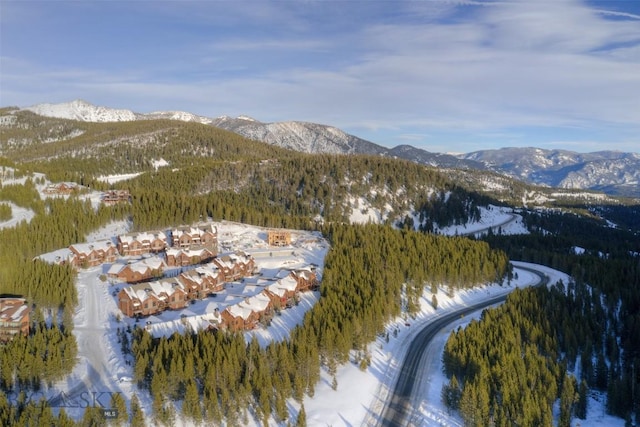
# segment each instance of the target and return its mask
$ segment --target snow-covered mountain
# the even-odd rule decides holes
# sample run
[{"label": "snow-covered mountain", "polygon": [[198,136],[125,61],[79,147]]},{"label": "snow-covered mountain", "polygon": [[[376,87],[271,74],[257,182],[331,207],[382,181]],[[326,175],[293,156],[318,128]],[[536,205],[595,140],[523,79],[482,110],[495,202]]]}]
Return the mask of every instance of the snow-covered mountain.
[{"label": "snow-covered mountain", "polygon": [[264,142],[280,147],[308,153],[357,154],[380,155],[404,159],[435,167],[471,169],[488,169],[517,178],[529,183],[565,188],[599,190],[610,194],[640,197],[640,154],[605,151],[584,154],[565,150],[548,150],[536,148],[505,148],[497,150],[484,150],[456,156],[431,152],[407,145],[399,145],[391,149],[346,133],[334,127],[315,123],[291,121],[264,123],[247,116],[210,118],[179,111],[162,111],[145,114],[138,113],[128,110],[96,106],[81,100],[58,104],[39,104],[25,109],[44,116],[94,122],[105,122],[162,119],[169,119],[201,123],[218,127],[241,135],[247,138]]},{"label": "snow-covered mountain", "polygon": [[213,120],[212,125],[237,133],[247,138],[264,142],[284,148],[309,153],[358,154],[379,155],[404,159],[431,166],[450,168],[460,168],[485,169],[484,165],[479,162],[462,159],[446,154],[433,153],[407,145],[403,145],[390,149],[347,133],[335,127],[315,123],[291,121],[286,122],[264,123],[248,117],[231,118],[224,116]]},{"label": "snow-covered mountain", "polygon": [[223,116],[213,120],[212,125],[237,133],[247,138],[264,142],[280,147],[302,152],[315,153],[350,154],[356,153],[371,154],[385,154],[388,150],[383,147],[344,132],[338,128],[313,123],[292,121],[271,123],[264,123],[245,116],[234,118]]},{"label": "snow-covered mountain", "polygon": [[140,119],[139,115],[130,110],[122,109],[115,109],[106,107],[96,106],[82,100],[75,100],[67,103],[51,104],[47,103],[35,105],[24,109],[43,116],[83,121],[92,122],[109,122],[132,121]]},{"label": "snow-covered mountain", "polygon": [[120,110],[95,106],[80,99],[72,102],[57,104],[39,104],[25,109],[44,116],[94,122],[104,122],[161,119],[168,119],[198,122],[228,130],[248,138],[284,148],[307,153],[356,154],[382,155],[399,158],[437,167],[481,169],[485,168],[482,163],[458,158],[447,154],[433,153],[407,145],[400,146],[390,149],[346,133],[335,127],[314,123],[293,121],[264,123],[247,116],[241,116],[234,118],[227,116],[209,118],[181,111],[156,112],[143,114],[127,110]]},{"label": "snow-covered mountain", "polygon": [[127,109],[117,109],[100,106],[96,106],[83,100],[75,100],[70,102],[54,104],[44,103],[25,108],[25,109],[43,116],[91,122],[115,122],[130,121],[150,119],[169,119],[190,122],[197,122],[205,124],[211,124],[212,119],[186,112],[178,111],[163,111],[148,113],[147,114],[137,113]]},{"label": "snow-covered mountain", "polygon": [[161,111],[145,114],[139,114],[140,119],[166,119],[183,121],[188,122],[195,122],[205,124],[211,124],[213,120],[210,118],[193,114],[191,113],[179,111]]},{"label": "snow-covered mountain", "polygon": [[640,154],[611,151],[604,151],[588,153],[580,153],[564,150],[549,150],[537,148],[503,148],[496,150],[483,150],[461,155],[461,158],[482,162],[491,169],[531,183],[563,188],[600,190],[610,194],[625,195],[636,197],[640,196]]}]

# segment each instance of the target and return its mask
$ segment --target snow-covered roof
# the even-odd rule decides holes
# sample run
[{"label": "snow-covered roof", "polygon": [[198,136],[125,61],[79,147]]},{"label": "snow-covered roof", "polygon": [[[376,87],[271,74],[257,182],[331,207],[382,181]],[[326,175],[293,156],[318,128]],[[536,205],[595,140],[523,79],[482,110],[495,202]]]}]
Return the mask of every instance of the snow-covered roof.
[{"label": "snow-covered roof", "polygon": [[21,321],[23,317],[29,312],[29,307],[26,303],[26,300],[22,298],[0,298],[0,319],[4,321],[9,321],[13,322],[17,321]]},{"label": "snow-covered roof", "polygon": [[266,289],[270,292],[276,295],[281,298],[285,298],[287,291],[287,289],[283,287],[277,286],[277,284],[269,285]]},{"label": "snow-covered roof", "polygon": [[244,300],[240,305],[248,308],[256,312],[261,312],[265,311],[268,307],[270,305],[271,301],[268,296],[263,293],[255,295]]},{"label": "snow-covered roof", "polygon": [[297,288],[297,282],[291,275],[288,276],[277,281],[273,286],[283,288],[289,291],[295,291]]},{"label": "snow-covered roof", "polygon": [[129,244],[135,241],[141,242],[146,241],[150,242],[158,239],[166,241],[166,234],[160,230],[155,232],[149,232],[129,233],[118,236],[119,240],[123,243],[127,243]]},{"label": "snow-covered roof", "polygon": [[113,244],[111,240],[100,240],[96,241],[87,243],[77,243],[72,245],[71,244],[69,248],[73,251],[80,254],[88,254],[95,250],[96,251],[106,251],[113,247]]},{"label": "snow-covered roof", "polygon": [[183,226],[175,228],[172,231],[173,239],[178,238],[185,234],[191,236],[200,236],[207,232],[217,234],[217,227],[211,223],[197,226]]},{"label": "snow-covered roof", "polygon": [[164,298],[159,296],[164,293],[170,297],[177,289],[184,290],[184,286],[181,282],[174,278],[165,280],[154,281],[147,283],[147,284],[160,299]]},{"label": "snow-covered roof", "polygon": [[42,254],[36,258],[52,264],[59,264],[63,262],[68,262],[73,256],[73,252],[68,248],[64,248],[55,251],[43,254]]},{"label": "snow-covered roof", "polygon": [[194,269],[189,270],[181,274],[181,276],[188,278],[194,282],[198,283],[202,283],[206,278],[210,278],[215,279],[219,276],[220,273],[216,267],[212,268],[198,267]]},{"label": "snow-covered roof", "polygon": [[252,309],[241,304],[235,304],[227,307],[226,310],[234,317],[240,317],[244,320],[246,320],[250,317],[253,312],[253,310]]},{"label": "snow-covered roof", "polygon": [[150,297],[154,297],[161,300],[165,300],[173,295],[178,290],[184,290],[183,286],[179,281],[175,279],[155,281],[133,285],[123,289],[131,299],[137,299],[143,302]]},{"label": "snow-covered roof", "polygon": [[115,263],[111,265],[107,272],[108,275],[116,275],[120,273],[126,266],[126,264],[123,264]]}]

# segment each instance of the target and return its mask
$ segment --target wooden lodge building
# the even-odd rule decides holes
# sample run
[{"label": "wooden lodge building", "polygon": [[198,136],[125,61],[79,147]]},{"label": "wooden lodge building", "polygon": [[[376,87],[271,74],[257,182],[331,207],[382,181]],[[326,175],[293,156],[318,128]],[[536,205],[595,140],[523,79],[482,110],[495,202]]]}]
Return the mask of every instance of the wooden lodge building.
[{"label": "wooden lodge building", "polygon": [[17,335],[23,335],[25,336],[29,334],[30,320],[30,315],[31,309],[24,298],[0,298],[0,342],[8,342]]},{"label": "wooden lodge building", "polygon": [[287,230],[279,229],[271,229],[267,231],[268,244],[271,246],[283,247],[284,246],[291,246],[291,232]]},{"label": "wooden lodge building", "polygon": [[[119,307],[124,314],[130,317],[151,315],[159,313],[167,309],[173,309],[184,308],[189,301],[205,298],[210,295],[224,291],[226,279],[225,273],[218,268],[214,258],[214,262],[189,270],[170,280],[163,280],[141,283],[121,289],[117,295]],[[237,273],[234,280],[253,275],[255,265],[253,258],[243,253],[247,257],[241,256],[230,257],[230,262],[224,266]],[[127,272],[134,269],[131,264],[123,265],[121,270],[115,271],[114,265],[109,272],[109,276],[125,281]],[[136,282],[141,281],[140,276],[133,276]],[[238,262],[240,266],[236,269],[232,262]],[[176,300],[172,300],[174,293]]]},{"label": "wooden lodge building", "polygon": [[216,255],[216,251],[204,246],[199,245],[197,246],[192,246],[189,248],[168,248],[166,251],[166,260],[167,266],[173,267],[174,266],[186,266],[207,263],[212,261]]},{"label": "wooden lodge building", "polygon": [[120,203],[129,203],[131,200],[131,196],[128,190],[109,190],[102,195],[102,200],[103,204],[108,205],[114,205]]},{"label": "wooden lodge building", "polygon": [[178,279],[170,279],[138,284],[123,288],[118,295],[118,305],[121,311],[126,315],[130,317],[140,317],[147,316],[159,313],[167,309],[178,309],[185,308],[188,302],[187,293],[182,283]]}]

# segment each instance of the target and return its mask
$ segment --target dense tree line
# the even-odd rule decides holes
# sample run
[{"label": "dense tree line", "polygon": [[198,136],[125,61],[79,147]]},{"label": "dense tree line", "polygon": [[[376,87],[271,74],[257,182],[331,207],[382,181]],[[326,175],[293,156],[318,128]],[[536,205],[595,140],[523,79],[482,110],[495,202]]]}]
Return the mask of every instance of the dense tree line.
[{"label": "dense tree line", "polygon": [[[598,379],[607,376],[606,365],[591,365],[592,360],[601,360],[604,355],[604,343],[602,339],[606,330],[606,317],[595,294],[586,286],[573,283],[566,285],[561,282],[550,288],[525,289],[513,292],[502,306],[484,311],[480,321],[473,321],[464,329],[460,328],[448,338],[443,356],[444,369],[451,381],[443,389],[444,402],[451,408],[459,410],[467,426],[497,425],[526,425],[549,426],[553,424],[552,407],[559,398],[561,407],[559,426],[569,426],[573,415],[585,420],[587,413],[586,403],[588,387],[602,387]],[[567,368],[573,370],[579,360],[584,384],[578,385],[575,377],[566,373]]]},{"label": "dense tree line", "polygon": [[93,123],[42,117],[26,111],[16,113],[17,124],[0,128],[1,149],[10,160],[19,162],[27,169],[44,173],[53,181],[68,181],[80,175],[89,176],[146,171],[154,170],[152,161],[162,158],[170,162],[172,167],[181,168],[197,164],[200,159],[209,157],[227,161],[288,156],[289,151],[246,139],[234,133],[211,126],[170,120],[148,120],[106,123]]},{"label": "dense tree line", "polygon": [[[395,230],[387,226],[369,225],[364,226],[330,225],[324,230],[333,245],[326,259],[320,300],[306,316],[302,325],[292,331],[289,341],[271,344],[262,349],[255,340],[247,344],[242,335],[204,332],[155,339],[142,329],[135,329],[130,349],[135,357],[134,378],[139,386],[149,390],[154,400],[153,412],[157,422],[170,425],[177,415],[167,402],[182,401],[182,415],[199,422],[218,423],[224,418],[230,425],[245,424],[248,416],[266,421],[271,416],[283,422],[288,416],[286,398],[293,397],[301,402],[305,394],[313,396],[322,364],[335,375],[336,366],[349,360],[355,354],[360,354],[362,367],[366,369],[368,357],[366,347],[384,328],[386,322],[404,310],[416,310],[419,298],[426,283],[449,284],[452,288],[467,287],[502,279],[507,270],[507,259],[503,253],[491,250],[487,244],[460,238],[449,238]],[[402,296],[404,290],[411,295],[409,305]]]},{"label": "dense tree line", "polygon": [[23,185],[18,184],[4,185],[0,185],[0,200],[10,201],[19,206],[30,209],[37,213],[43,213],[43,203],[32,179],[27,179]]},{"label": "dense tree line", "polygon": [[40,315],[35,314],[36,320],[32,322],[29,336],[18,336],[4,345],[0,349],[0,390],[7,392],[38,390],[44,385],[60,379],[69,373],[75,364],[77,349],[76,343],[72,333],[73,326],[70,318],[60,324],[56,321],[47,324]]},{"label": "dense tree line", "polygon": [[[608,226],[601,220],[580,218],[573,214],[548,213],[536,214],[524,212],[525,223],[535,232],[529,235],[507,236],[491,234],[485,238],[493,247],[502,248],[513,258],[548,265],[571,275],[573,280],[566,289],[566,293],[540,290],[529,291],[537,300],[535,310],[523,308],[522,302],[508,301],[503,309],[517,314],[518,322],[527,322],[526,326],[519,328],[554,339],[550,348],[538,345],[526,349],[534,357],[541,357],[549,363],[559,360],[560,370],[555,382],[559,393],[553,398],[562,398],[562,385],[565,381],[565,372],[580,372],[580,382],[567,381],[567,386],[579,391],[581,401],[571,406],[577,416],[585,414],[583,394],[589,389],[607,391],[607,412],[627,419],[639,416],[640,398],[634,391],[640,387],[640,374],[636,368],[640,363],[640,344],[637,338],[640,334],[640,268],[637,251],[639,240],[635,232]],[[503,329],[513,327],[517,330],[517,323],[511,319],[503,320],[501,326],[486,316],[466,334],[459,334],[451,339],[460,348],[476,348],[473,331],[483,330],[483,340],[488,336],[510,337],[510,332]],[[454,376],[443,397],[451,402],[451,396],[460,397],[461,385],[474,384],[475,374],[454,370],[448,373]],[[502,369],[503,356],[486,359],[490,369]],[[502,385],[506,388],[520,386],[521,376],[511,373],[511,379]],[[499,342],[488,346],[484,356],[493,354],[503,347]],[[502,399],[500,392],[494,387],[489,395]],[[477,350],[475,357],[483,357],[483,351]],[[496,410],[490,408],[487,413],[494,414]],[[458,405],[462,413],[467,410]],[[582,249],[576,253],[576,246]]]},{"label": "dense tree line", "polygon": [[92,207],[90,202],[76,199],[50,198],[43,202],[43,210],[47,213],[35,216],[29,223],[23,222],[11,228],[0,229],[0,293],[7,293],[23,295],[36,304],[46,307],[61,307],[72,310],[76,303],[75,282],[75,273],[71,267],[54,265],[33,259],[38,256],[85,240],[85,235],[96,228],[113,220],[122,218],[127,212],[120,207],[101,207],[96,210]]},{"label": "dense tree line", "polygon": [[323,222],[349,222],[353,210],[377,209],[388,216],[388,223],[403,222],[406,214],[418,217],[420,222],[406,227],[411,229],[449,225],[479,218],[479,206],[486,206],[490,200],[469,192],[451,183],[434,169],[425,168],[414,163],[369,156],[301,155],[266,162],[250,161],[226,162],[200,161],[200,165],[180,170],[162,169],[156,172],[143,175],[127,184],[133,196],[132,216],[137,228],[146,229],[193,221],[202,218],[227,219],[267,226],[292,226],[298,228],[316,227],[315,217]]}]

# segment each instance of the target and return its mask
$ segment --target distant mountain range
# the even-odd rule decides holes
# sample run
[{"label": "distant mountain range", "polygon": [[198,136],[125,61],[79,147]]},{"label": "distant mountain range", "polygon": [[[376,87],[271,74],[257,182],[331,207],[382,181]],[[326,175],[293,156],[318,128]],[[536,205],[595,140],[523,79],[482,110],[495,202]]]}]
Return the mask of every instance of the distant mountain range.
[{"label": "distant mountain range", "polygon": [[293,121],[266,123],[244,116],[234,118],[226,116],[210,118],[179,111],[166,111],[143,114],[124,109],[115,109],[97,106],[81,100],[76,100],[68,103],[35,105],[25,109],[44,116],[91,122],[110,122],[161,119],[169,119],[202,123],[234,132],[250,139],[293,150],[310,153],[361,154],[379,155],[400,158],[435,167],[448,168],[490,170],[522,180],[528,183],[563,188],[597,190],[613,195],[640,197],[640,154],[609,151],[582,153],[563,150],[548,150],[536,148],[505,148],[494,150],[483,150],[455,156],[447,154],[434,153],[408,145],[404,145],[388,148],[346,133],[335,127],[313,123]]}]

